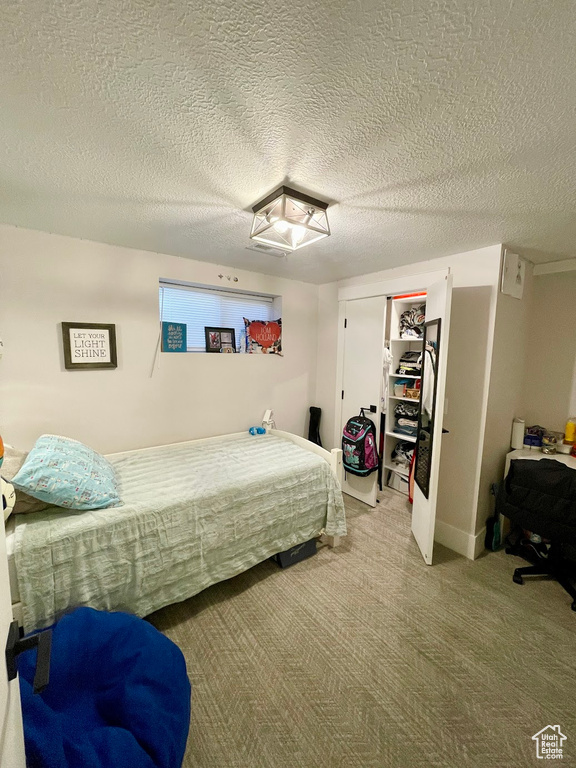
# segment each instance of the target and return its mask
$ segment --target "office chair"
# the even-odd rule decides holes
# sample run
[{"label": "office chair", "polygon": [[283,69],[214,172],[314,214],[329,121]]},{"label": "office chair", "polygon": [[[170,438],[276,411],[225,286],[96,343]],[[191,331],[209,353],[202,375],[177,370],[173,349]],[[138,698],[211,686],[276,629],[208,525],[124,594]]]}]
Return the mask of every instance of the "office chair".
[{"label": "office chair", "polygon": [[532,565],[514,569],[513,582],[523,585],[525,576],[538,575],[551,575],[572,597],[571,609],[576,612],[576,589],[574,583],[576,576],[576,470],[552,459],[526,460],[519,459],[511,462],[509,473],[499,489],[496,500],[496,509],[508,518],[519,529],[537,534],[551,543],[535,543],[520,534],[506,549],[506,553],[517,555],[529,561]]}]

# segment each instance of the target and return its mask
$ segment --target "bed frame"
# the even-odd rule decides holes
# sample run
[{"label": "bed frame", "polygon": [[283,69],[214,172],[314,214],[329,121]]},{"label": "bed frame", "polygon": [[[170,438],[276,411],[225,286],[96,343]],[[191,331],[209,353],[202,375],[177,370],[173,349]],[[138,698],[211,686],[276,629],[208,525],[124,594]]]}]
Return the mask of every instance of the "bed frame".
[{"label": "bed frame", "polygon": [[[300,436],[285,431],[269,428],[268,433],[287,439],[304,449],[321,457],[328,463],[340,486],[342,486],[343,476],[342,449],[335,448],[329,451]],[[230,434],[184,442],[191,444],[198,444],[214,442],[220,440],[225,437],[229,440],[244,438],[247,432],[243,432]],[[23,626],[21,602],[12,603],[13,616],[20,626]],[[340,546],[340,536],[328,536],[322,532],[321,541],[332,547]],[[105,455],[117,457],[133,451],[128,451]],[[146,451],[156,450],[158,446],[154,446],[139,450]]]}]

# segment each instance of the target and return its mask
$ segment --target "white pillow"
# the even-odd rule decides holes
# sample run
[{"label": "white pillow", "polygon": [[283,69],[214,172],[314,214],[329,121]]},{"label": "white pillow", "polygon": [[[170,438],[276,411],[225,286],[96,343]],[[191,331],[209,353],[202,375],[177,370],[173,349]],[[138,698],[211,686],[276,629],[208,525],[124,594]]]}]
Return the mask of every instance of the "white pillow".
[{"label": "white pillow", "polygon": [[0,490],[2,498],[2,503],[4,514],[4,521],[5,523],[13,510],[15,503],[15,493],[14,486],[3,478],[0,477]]}]

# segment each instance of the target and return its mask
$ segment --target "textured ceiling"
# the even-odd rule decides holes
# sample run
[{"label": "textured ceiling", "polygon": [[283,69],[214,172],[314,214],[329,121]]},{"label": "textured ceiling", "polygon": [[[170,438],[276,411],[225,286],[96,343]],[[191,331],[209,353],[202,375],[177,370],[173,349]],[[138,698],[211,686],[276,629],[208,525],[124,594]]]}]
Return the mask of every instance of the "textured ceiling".
[{"label": "textured ceiling", "polygon": [[[388,0],[265,2],[261,0],[176,1],[172,0],[2,0],[0,18],[0,222],[193,258],[319,283],[503,241],[535,262],[576,257],[576,56],[576,9],[572,0],[454,0]],[[283,182],[330,201],[331,237],[282,259],[247,251],[251,205]]]}]

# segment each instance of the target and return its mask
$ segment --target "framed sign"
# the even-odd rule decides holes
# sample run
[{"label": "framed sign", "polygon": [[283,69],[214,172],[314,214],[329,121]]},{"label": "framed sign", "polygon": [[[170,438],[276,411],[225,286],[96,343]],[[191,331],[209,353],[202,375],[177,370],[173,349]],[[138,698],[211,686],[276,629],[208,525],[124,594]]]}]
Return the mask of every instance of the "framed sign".
[{"label": "framed sign", "polygon": [[117,367],[117,356],[115,330],[115,324],[82,323],[62,322],[62,332],[65,368],[69,370],[108,369],[113,369]]},{"label": "framed sign", "polygon": [[206,352],[215,353],[227,352],[228,353],[236,353],[235,328],[209,327],[205,327]]},{"label": "framed sign", "polygon": [[183,323],[162,322],[162,352],[187,352],[187,325]]}]

